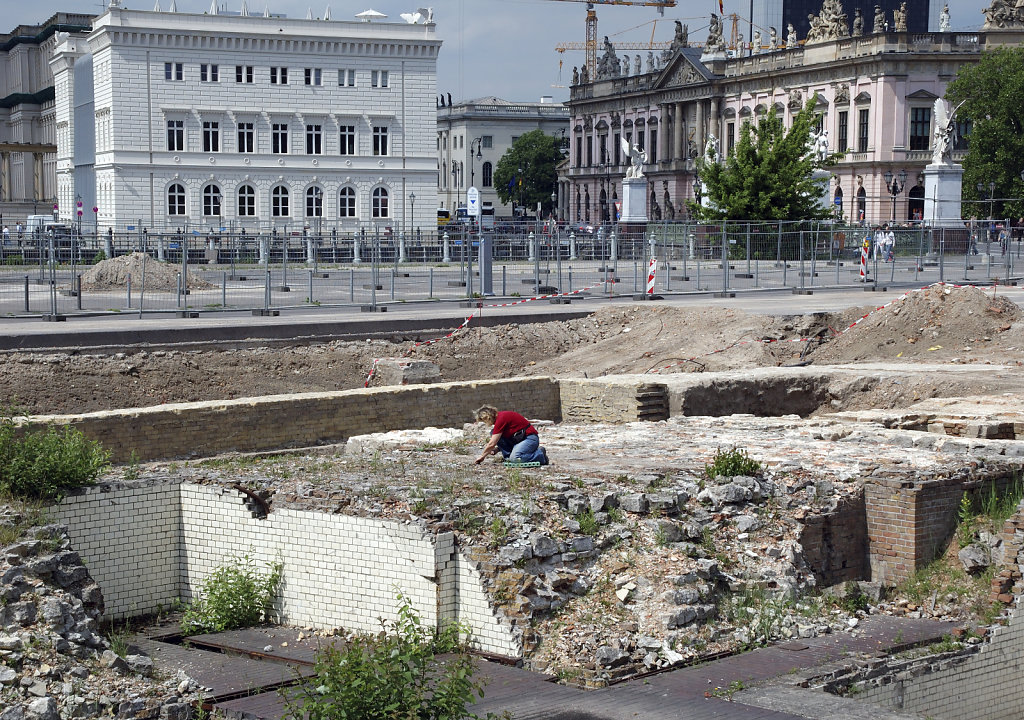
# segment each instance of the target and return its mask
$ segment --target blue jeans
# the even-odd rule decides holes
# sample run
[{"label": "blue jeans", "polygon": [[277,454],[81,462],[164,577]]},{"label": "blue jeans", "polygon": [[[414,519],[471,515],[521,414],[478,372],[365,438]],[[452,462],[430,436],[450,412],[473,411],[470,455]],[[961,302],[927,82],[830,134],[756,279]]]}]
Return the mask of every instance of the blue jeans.
[{"label": "blue jeans", "polygon": [[516,443],[510,438],[502,437],[498,442],[497,446],[506,460],[517,462],[541,462],[544,456],[539,450],[539,436],[536,434],[529,434],[521,442]]}]

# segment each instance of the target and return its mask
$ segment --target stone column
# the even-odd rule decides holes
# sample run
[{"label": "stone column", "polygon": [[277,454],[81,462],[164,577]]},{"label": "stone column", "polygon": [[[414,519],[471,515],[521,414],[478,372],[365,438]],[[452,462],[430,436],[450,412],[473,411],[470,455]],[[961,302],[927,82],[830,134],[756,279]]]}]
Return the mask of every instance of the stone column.
[{"label": "stone column", "polygon": [[10,201],[11,197],[10,188],[10,153],[6,151],[0,153],[0,201]]},{"label": "stone column", "polygon": [[668,161],[672,159],[671,150],[670,126],[668,121],[670,104],[664,103],[659,105],[660,113],[658,128],[661,148],[659,152],[659,161]]},{"label": "stone column", "polygon": [[685,158],[685,138],[683,129],[684,123],[684,105],[680,102],[676,102],[673,120],[673,158],[677,160],[681,160]]},{"label": "stone column", "polygon": [[33,152],[33,198],[37,200],[43,200],[43,153],[39,152]]},{"label": "stone column", "polygon": [[706,142],[705,116],[703,99],[696,102],[695,138],[698,150],[698,154],[702,152]]},{"label": "stone column", "polygon": [[[721,129],[718,108],[718,101],[715,97],[710,100],[710,114],[709,127],[716,138],[722,141],[723,135]],[[724,152],[725,146],[725,142],[720,142],[720,146]]]}]

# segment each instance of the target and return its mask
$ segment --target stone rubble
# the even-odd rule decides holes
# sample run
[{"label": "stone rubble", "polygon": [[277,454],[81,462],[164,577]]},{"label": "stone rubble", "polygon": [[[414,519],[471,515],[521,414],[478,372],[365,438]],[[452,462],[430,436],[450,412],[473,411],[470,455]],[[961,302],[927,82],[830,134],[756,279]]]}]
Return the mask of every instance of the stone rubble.
[{"label": "stone rubble", "polygon": [[[186,720],[193,717],[193,705],[198,698],[196,683],[185,677],[155,678],[152,659],[139,654],[115,655],[99,627],[104,607],[101,593],[78,554],[71,547],[63,525],[46,525],[29,528],[16,542],[3,546],[0,561],[0,720],[60,720],[106,716],[139,720]],[[26,518],[9,507],[0,516],[0,530],[20,528]]]}]

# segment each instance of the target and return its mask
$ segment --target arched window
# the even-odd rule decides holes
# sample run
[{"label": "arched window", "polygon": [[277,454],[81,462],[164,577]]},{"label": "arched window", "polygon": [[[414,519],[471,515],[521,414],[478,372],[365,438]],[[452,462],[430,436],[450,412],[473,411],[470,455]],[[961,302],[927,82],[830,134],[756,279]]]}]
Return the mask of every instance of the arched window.
[{"label": "arched window", "polygon": [[167,195],[167,211],[168,215],[185,215],[185,191],[183,186],[178,183],[174,183],[168,188]]},{"label": "arched window", "polygon": [[305,195],[305,213],[306,217],[322,217],[323,213],[323,191],[318,185],[307,188]]},{"label": "arched window", "polygon": [[482,170],[482,187],[492,187],[493,183],[493,165],[489,162],[484,162]]},{"label": "arched window", "polygon": [[287,188],[279,185],[274,187],[271,194],[271,213],[273,217],[286,217],[290,215],[289,200],[289,193]]},{"label": "arched window", "polygon": [[354,188],[350,187],[343,187],[339,193],[339,217],[344,218],[356,218],[356,194]]},{"label": "arched window", "polygon": [[857,221],[864,221],[866,217],[866,190],[861,186],[857,192]]},{"label": "arched window", "polygon": [[389,217],[389,207],[388,200],[389,196],[386,188],[378,187],[373,190],[372,197],[372,218],[385,218]]},{"label": "arched window", "polygon": [[223,197],[219,185],[211,184],[204,187],[203,192],[203,215],[209,217],[222,216],[222,201]]},{"label": "arched window", "polygon": [[238,211],[237,213],[239,217],[254,217],[256,213],[255,210],[255,191],[253,187],[249,185],[243,185],[238,189],[237,196],[237,205]]}]

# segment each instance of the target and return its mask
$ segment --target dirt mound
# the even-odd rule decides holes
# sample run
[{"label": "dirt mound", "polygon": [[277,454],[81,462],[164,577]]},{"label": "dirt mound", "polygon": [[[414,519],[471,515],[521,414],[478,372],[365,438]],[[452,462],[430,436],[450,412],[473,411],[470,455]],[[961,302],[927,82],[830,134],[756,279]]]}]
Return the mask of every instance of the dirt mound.
[{"label": "dirt mound", "polygon": [[[180,272],[180,266],[148,259],[144,261],[146,254],[135,252],[130,254],[101,261],[81,276],[83,289],[100,290],[126,287],[130,276],[134,288],[141,289],[143,282],[143,268],[145,271],[145,290],[175,291],[178,287],[178,276]],[[215,287],[189,273],[187,287],[197,289],[207,289]]]},{"label": "dirt mound", "polygon": [[627,308],[604,308],[587,319],[591,333],[576,349],[542,362],[529,369],[530,373],[573,377],[646,372],[694,372],[723,370],[745,367],[786,364],[798,356],[801,348],[761,342],[795,336],[803,332],[812,332],[807,319],[779,319],[723,308],[688,309],[657,306],[632,306]]},{"label": "dirt mound", "polygon": [[[972,361],[976,358],[991,359],[990,351],[1007,342],[1018,346],[1022,333],[1018,323],[1022,317],[1021,309],[1008,299],[973,287],[935,286],[911,293],[904,299],[874,313],[812,353],[815,364],[834,364],[894,360],[904,362],[917,359],[931,362]],[[865,312],[852,310],[841,314],[835,329],[841,331]]]}]

